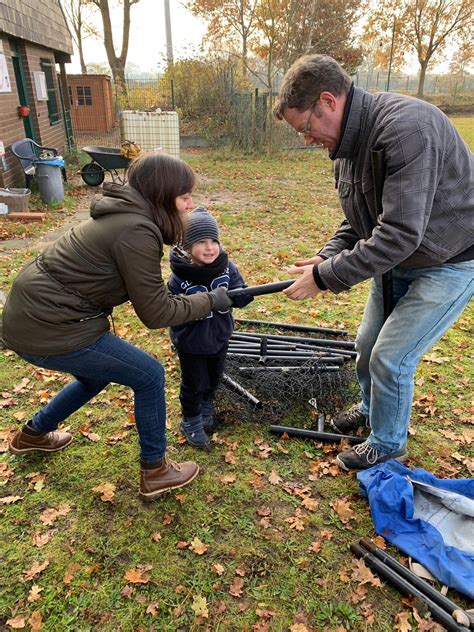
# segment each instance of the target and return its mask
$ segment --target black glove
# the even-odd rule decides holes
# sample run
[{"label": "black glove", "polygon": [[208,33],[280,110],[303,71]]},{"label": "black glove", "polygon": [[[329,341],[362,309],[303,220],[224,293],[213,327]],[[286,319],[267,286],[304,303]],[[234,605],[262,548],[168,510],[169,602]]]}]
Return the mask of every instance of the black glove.
[{"label": "black glove", "polygon": [[233,304],[231,298],[227,294],[226,288],[222,287],[218,287],[218,288],[209,292],[209,296],[211,297],[211,309],[214,311],[225,311],[231,308]]},{"label": "black glove", "polygon": [[240,308],[242,308],[246,306],[254,300],[254,297],[250,295],[243,292],[232,297],[232,299],[233,307]]}]

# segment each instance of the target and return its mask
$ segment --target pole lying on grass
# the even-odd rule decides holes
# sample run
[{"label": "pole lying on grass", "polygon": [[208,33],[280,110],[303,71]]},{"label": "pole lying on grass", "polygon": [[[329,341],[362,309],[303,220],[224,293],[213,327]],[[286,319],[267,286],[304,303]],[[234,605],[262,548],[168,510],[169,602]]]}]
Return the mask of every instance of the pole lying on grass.
[{"label": "pole lying on grass", "polygon": [[[277,372],[284,373],[296,370],[301,371],[301,366],[259,366],[257,367],[238,367],[238,371],[243,374],[251,375],[256,372]],[[341,371],[341,366],[325,365],[323,366],[312,366],[308,367],[309,373],[316,373],[337,372]]]},{"label": "pole lying on grass", "polygon": [[277,425],[270,425],[270,432],[274,434],[288,434],[286,435],[316,440],[317,441],[338,442],[343,439],[347,440],[350,444],[358,444],[364,442],[365,438],[348,435],[345,435],[334,433],[296,428]]},{"label": "pole lying on grass", "polygon": [[429,609],[434,619],[441,623],[449,632],[468,632],[469,628],[457,623],[450,614],[409,581],[400,575],[392,568],[358,543],[351,543],[350,548],[351,552],[356,556],[360,558],[382,578],[390,583],[404,594],[411,595],[421,600]]},{"label": "pole lying on grass", "polygon": [[293,343],[303,343],[311,345],[349,349],[355,349],[355,343],[352,341],[344,341],[328,339],[320,339],[316,338],[266,334],[260,334],[252,332],[235,332],[232,336],[235,340],[242,339],[255,339],[259,340],[263,338],[273,341],[287,341]]},{"label": "pole lying on grass", "polygon": [[359,542],[360,545],[374,555],[395,572],[409,582],[446,611],[451,614],[457,623],[467,626],[474,630],[474,618],[447,597],[439,592],[424,580],[416,575],[387,553],[378,547],[369,538],[362,538]]}]

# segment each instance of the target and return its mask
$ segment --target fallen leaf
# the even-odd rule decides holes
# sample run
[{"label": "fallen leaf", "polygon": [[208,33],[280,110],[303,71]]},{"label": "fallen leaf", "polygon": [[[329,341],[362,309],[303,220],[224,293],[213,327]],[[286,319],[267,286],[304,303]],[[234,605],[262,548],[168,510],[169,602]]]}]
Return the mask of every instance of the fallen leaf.
[{"label": "fallen leaf", "polygon": [[41,547],[45,545],[49,542],[51,538],[57,531],[57,529],[53,529],[43,533],[38,530],[34,532],[32,537],[33,543],[36,547]]},{"label": "fallen leaf", "polygon": [[190,542],[189,547],[189,549],[198,555],[202,555],[207,551],[209,547],[205,544],[197,537],[196,537]]},{"label": "fallen leaf", "polygon": [[8,626],[14,629],[23,629],[25,626],[25,617],[23,616],[17,616],[17,617],[7,620],[6,623]]},{"label": "fallen leaf", "polygon": [[236,480],[236,476],[232,475],[226,475],[220,479],[220,482],[225,485],[228,484],[234,483]]},{"label": "fallen leaf", "polygon": [[40,611],[34,611],[31,615],[28,621],[31,627],[29,632],[37,632],[42,629],[43,626],[42,615]]},{"label": "fallen leaf", "polygon": [[150,602],[146,609],[146,614],[151,614],[153,617],[156,616],[157,612],[157,610],[156,610],[159,605],[159,603],[157,602]]},{"label": "fallen leaf", "polygon": [[150,575],[148,571],[137,569],[130,569],[125,572],[124,577],[125,580],[133,584],[147,584],[150,579]]},{"label": "fallen leaf", "polygon": [[282,481],[282,479],[278,474],[275,469],[272,469],[270,476],[268,477],[268,481],[273,485],[277,485],[281,483]]},{"label": "fallen leaf", "polygon": [[111,483],[104,483],[93,488],[92,487],[92,491],[101,494],[100,498],[103,502],[107,502],[114,503],[114,498],[116,486]]},{"label": "fallen leaf", "polygon": [[239,598],[242,596],[242,591],[244,583],[244,580],[240,577],[236,576],[233,580],[231,585],[229,589],[229,593],[233,596]]},{"label": "fallen leaf", "polygon": [[29,602],[35,602],[40,600],[41,598],[40,592],[43,590],[41,587],[36,584],[35,584],[31,587],[27,600]]},{"label": "fallen leaf", "polygon": [[351,576],[351,580],[358,581],[360,585],[367,584],[377,587],[381,586],[381,580],[373,574],[373,572],[366,566],[365,562],[361,559],[354,560],[355,567]]},{"label": "fallen leaf", "polygon": [[317,541],[313,541],[308,549],[308,551],[316,553],[319,553],[321,550],[321,546],[320,542],[316,540]]},{"label": "fallen leaf", "polygon": [[39,574],[50,564],[49,560],[46,560],[42,563],[35,562],[29,570],[23,572],[24,577],[24,581],[28,581],[32,579]]},{"label": "fallen leaf", "polygon": [[170,514],[166,513],[162,521],[162,523],[165,527],[166,526],[170,524],[175,520],[176,516],[175,514]]},{"label": "fallen leaf", "polygon": [[40,514],[40,520],[44,525],[48,526],[53,525],[57,518],[66,515],[71,511],[71,507],[66,503],[47,509]]},{"label": "fallen leaf", "polygon": [[24,498],[20,496],[8,496],[6,497],[0,498],[0,505],[7,505],[15,503]]},{"label": "fallen leaf", "polygon": [[80,570],[81,566],[80,564],[76,563],[70,563],[67,568],[63,579],[63,583],[66,584],[70,584],[75,574]]},{"label": "fallen leaf", "polygon": [[395,627],[394,629],[398,632],[409,632],[412,628],[412,627],[408,619],[410,613],[403,611],[397,614],[395,618]]},{"label": "fallen leaf", "polygon": [[319,506],[319,502],[314,499],[309,497],[305,497],[301,503],[303,507],[308,510],[314,512]]},{"label": "fallen leaf", "polygon": [[341,499],[336,499],[329,504],[334,510],[337,514],[343,523],[343,524],[347,524],[351,519],[355,519],[355,514],[347,500],[343,498],[339,498]]},{"label": "fallen leaf", "polygon": [[224,573],[225,569],[224,566],[218,563],[216,563],[212,565],[212,568],[215,573],[220,576]]},{"label": "fallen leaf", "polygon": [[161,534],[158,532],[154,532],[151,537],[152,541],[157,542],[159,542],[162,538]]},{"label": "fallen leaf", "polygon": [[193,603],[191,604],[191,608],[194,612],[196,616],[201,617],[207,619],[209,615],[206,598],[200,595],[198,595],[193,598]]}]

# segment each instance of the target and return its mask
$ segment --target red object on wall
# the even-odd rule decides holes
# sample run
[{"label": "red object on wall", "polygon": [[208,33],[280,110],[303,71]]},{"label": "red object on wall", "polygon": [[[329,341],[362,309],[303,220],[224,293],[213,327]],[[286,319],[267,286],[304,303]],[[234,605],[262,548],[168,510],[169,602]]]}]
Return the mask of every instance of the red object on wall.
[{"label": "red object on wall", "polygon": [[29,116],[30,114],[30,107],[25,105],[21,105],[17,107],[18,115],[21,118],[25,118]]}]

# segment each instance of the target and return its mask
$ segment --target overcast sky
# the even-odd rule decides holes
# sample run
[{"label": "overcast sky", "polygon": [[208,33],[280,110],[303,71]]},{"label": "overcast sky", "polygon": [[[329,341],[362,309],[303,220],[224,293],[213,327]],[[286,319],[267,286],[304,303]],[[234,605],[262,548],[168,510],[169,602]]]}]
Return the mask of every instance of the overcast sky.
[{"label": "overcast sky", "polygon": [[[163,69],[164,65],[163,61],[166,57],[166,41],[164,7],[164,0],[140,0],[138,4],[132,6],[131,13],[131,20],[130,41],[127,62],[135,64],[143,71]],[[170,0],[171,25],[174,55],[175,59],[186,56],[186,52],[198,49],[206,30],[206,23],[193,16],[179,0]],[[91,63],[107,63],[106,53],[102,42],[94,38],[85,38],[84,43],[84,55],[86,64]],[[120,54],[121,40],[121,22],[122,8],[116,2],[112,14],[113,25],[117,31],[114,35],[116,53]],[[72,63],[68,65],[68,73],[80,72],[79,60],[76,53],[72,59]],[[95,22],[97,29],[101,30],[101,20],[99,15]]]}]

